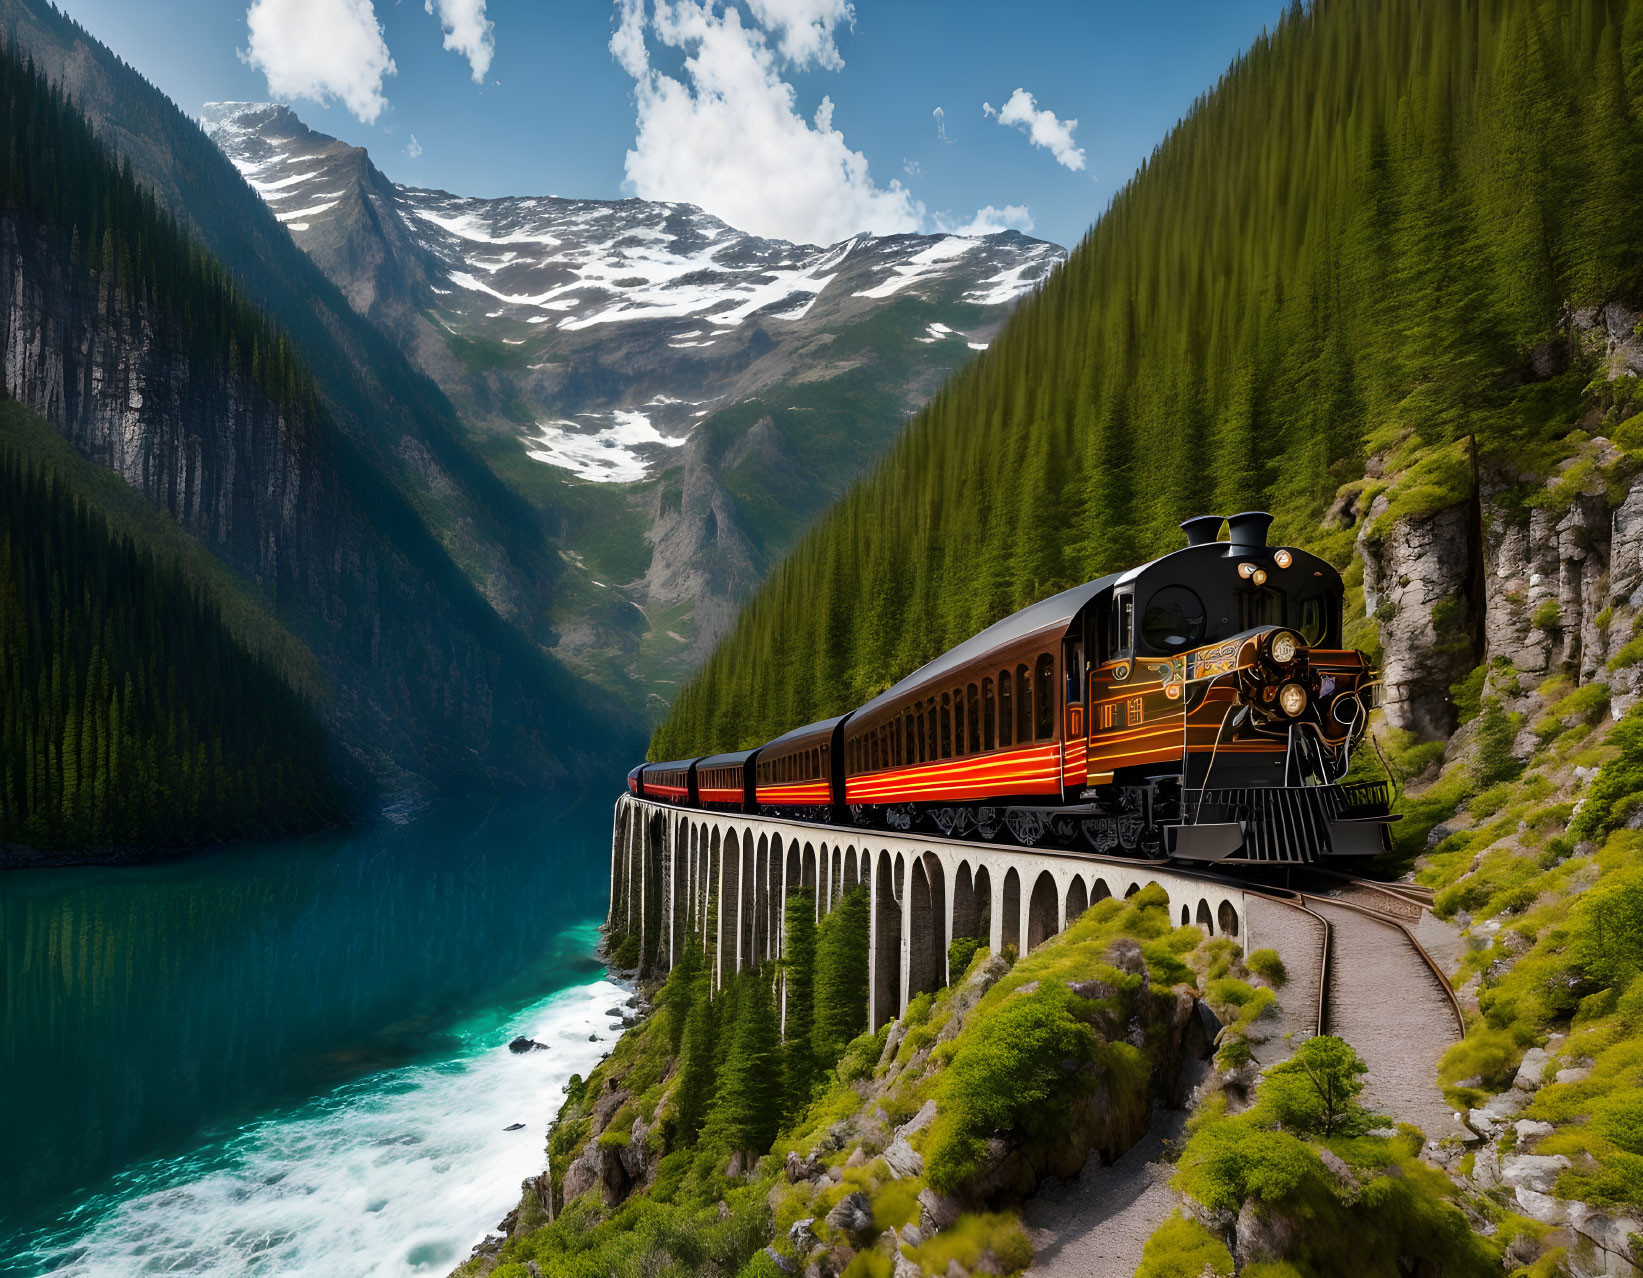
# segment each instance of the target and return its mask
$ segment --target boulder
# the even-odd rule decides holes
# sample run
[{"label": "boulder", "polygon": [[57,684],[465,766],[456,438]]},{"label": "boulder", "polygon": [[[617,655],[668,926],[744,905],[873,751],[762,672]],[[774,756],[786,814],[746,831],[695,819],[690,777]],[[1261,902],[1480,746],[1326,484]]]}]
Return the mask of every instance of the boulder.
[{"label": "boulder", "polygon": [[1520,1091],[1533,1092],[1541,1086],[1543,1075],[1550,1058],[1545,1049],[1537,1047],[1529,1049],[1525,1054],[1513,1081],[1513,1087]]},{"label": "boulder", "polygon": [[1570,1160],[1562,1155],[1511,1154],[1501,1159],[1499,1179],[1502,1185],[1513,1190],[1524,1188],[1544,1194],[1552,1192],[1559,1173],[1570,1166]]},{"label": "boulder", "polygon": [[825,1218],[828,1228],[854,1241],[864,1240],[871,1236],[873,1228],[871,1200],[859,1190],[842,1197]]},{"label": "boulder", "polygon": [[512,1040],[508,1046],[511,1053],[522,1054],[530,1052],[548,1050],[545,1045],[525,1036],[519,1036]]},{"label": "boulder", "polygon": [[774,1266],[784,1274],[791,1274],[795,1272],[796,1266],[792,1260],[778,1251],[772,1246],[766,1246],[763,1250],[764,1254],[768,1257]]},{"label": "boulder", "polygon": [[938,1111],[935,1100],[927,1100],[915,1115],[895,1130],[898,1136],[910,1136],[925,1129],[935,1120]]},{"label": "boulder", "polygon": [[818,1240],[813,1227],[815,1222],[815,1217],[805,1217],[795,1222],[788,1230],[788,1238],[793,1247],[802,1254],[808,1252],[817,1244]]},{"label": "boulder", "polygon": [[1108,963],[1115,968],[1125,973],[1145,975],[1147,970],[1140,944],[1132,938],[1119,938],[1111,943],[1105,956]]},{"label": "boulder", "polygon": [[517,1122],[507,1126],[502,1130],[505,1132],[511,1132],[525,1129],[526,1124],[521,1122]]},{"label": "boulder", "polygon": [[1552,1123],[1536,1120],[1522,1119],[1513,1124],[1520,1146],[1545,1137],[1551,1135],[1555,1129]]},{"label": "boulder", "polygon": [[918,1196],[920,1211],[919,1226],[925,1234],[932,1235],[948,1228],[956,1222],[961,1212],[961,1208],[956,1200],[931,1188],[925,1188]]},{"label": "boulder", "polygon": [[1634,1216],[1614,1216],[1579,1201],[1568,1204],[1567,1220],[1575,1240],[1568,1253],[1572,1278],[1634,1278],[1643,1263],[1637,1240],[1643,1236],[1643,1221]]},{"label": "boulder", "polygon": [[801,1180],[811,1180],[816,1178],[819,1168],[819,1161],[815,1153],[803,1158],[795,1151],[790,1151],[785,1159],[784,1172],[789,1183],[796,1183]]},{"label": "boulder", "polygon": [[1235,1227],[1235,1258],[1240,1269],[1255,1261],[1279,1261],[1292,1251],[1297,1238],[1297,1231],[1292,1221],[1260,1205],[1252,1199],[1245,1202],[1238,1214]]},{"label": "boulder", "polygon": [[922,1175],[924,1168],[922,1156],[910,1146],[904,1135],[898,1133],[882,1155],[893,1176],[897,1178],[910,1178]]}]

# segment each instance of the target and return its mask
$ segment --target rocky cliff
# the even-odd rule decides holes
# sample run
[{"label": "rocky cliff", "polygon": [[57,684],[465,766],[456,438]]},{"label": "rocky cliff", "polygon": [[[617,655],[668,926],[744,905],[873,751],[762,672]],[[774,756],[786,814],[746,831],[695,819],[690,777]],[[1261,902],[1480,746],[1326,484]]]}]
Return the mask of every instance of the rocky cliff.
[{"label": "rocky cliff", "polygon": [[[1438,737],[1457,726],[1450,688],[1480,663],[1507,662],[1520,673],[1542,677],[1566,670],[1580,685],[1596,681],[1611,685],[1616,718],[1637,702],[1639,686],[1635,667],[1607,668],[1610,661],[1631,638],[1632,624],[1643,607],[1643,478],[1623,447],[1601,435],[1603,411],[1597,407],[1571,425],[1545,473],[1485,450],[1480,465],[1466,442],[1455,449],[1448,492],[1411,503],[1405,493],[1421,481],[1392,484],[1371,498],[1357,529],[1366,612],[1379,623],[1389,726]],[[1574,357],[1593,367],[1601,381],[1618,382],[1643,370],[1643,339],[1637,335],[1639,314],[1619,303],[1573,313],[1566,337],[1551,346],[1554,367],[1561,371]],[[1337,501],[1337,515],[1350,524],[1356,517],[1349,501]]]},{"label": "rocky cliff", "polygon": [[483,607],[392,488],[377,477],[317,409],[311,417],[290,416],[211,357],[209,342],[167,329],[144,301],[123,295],[111,272],[89,270],[47,232],[9,215],[0,219],[0,311],[6,392],[51,422],[84,456],[115,471],[250,580],[286,625],[312,648],[331,680],[323,712],[351,754],[384,784],[507,784],[565,774],[551,732],[575,722],[579,714],[569,684]]}]

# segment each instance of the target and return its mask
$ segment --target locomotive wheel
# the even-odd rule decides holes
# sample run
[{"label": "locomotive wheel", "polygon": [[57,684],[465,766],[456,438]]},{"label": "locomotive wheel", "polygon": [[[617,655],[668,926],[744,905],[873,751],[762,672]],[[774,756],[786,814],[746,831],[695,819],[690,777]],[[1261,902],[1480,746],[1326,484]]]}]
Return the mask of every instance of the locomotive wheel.
[{"label": "locomotive wheel", "polygon": [[1006,826],[1014,839],[1023,846],[1030,847],[1037,846],[1042,839],[1048,827],[1048,823],[1044,815],[1037,810],[1024,808],[1012,808],[1007,810],[1004,818]]},{"label": "locomotive wheel", "polygon": [[1079,832],[1077,824],[1072,818],[1062,816],[1050,819],[1050,827],[1057,843],[1066,847],[1071,847],[1077,840]]},{"label": "locomotive wheel", "polygon": [[905,833],[911,831],[917,820],[917,811],[910,804],[896,804],[886,808],[884,814],[886,824],[890,829]]},{"label": "locomotive wheel", "polygon": [[949,806],[930,809],[930,817],[938,833],[945,837],[951,837],[962,834],[969,828],[973,821],[971,814],[967,808]]},{"label": "locomotive wheel", "polygon": [[848,807],[852,825],[862,828],[868,828],[872,824],[869,809],[866,805],[853,804]]},{"label": "locomotive wheel", "polygon": [[996,840],[1003,825],[1003,817],[999,809],[992,807],[981,807],[975,811],[975,827],[977,835],[982,841],[989,842]]}]

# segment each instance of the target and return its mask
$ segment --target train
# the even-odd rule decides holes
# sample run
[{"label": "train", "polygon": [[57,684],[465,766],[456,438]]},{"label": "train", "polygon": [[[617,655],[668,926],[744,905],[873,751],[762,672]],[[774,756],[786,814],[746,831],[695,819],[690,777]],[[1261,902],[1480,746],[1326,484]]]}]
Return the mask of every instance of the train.
[{"label": "train", "polygon": [[1290,864],[1373,857],[1390,846],[1390,795],[1385,780],[1348,778],[1382,688],[1365,652],[1341,647],[1345,584],[1332,564],[1298,547],[1268,545],[1272,515],[1249,510],[1232,516],[1198,516],[1181,523],[1187,545],[1148,562],[1063,591],[1012,614],[944,653],[847,714],[798,727],[753,749],[640,765],[627,775],[630,794],[668,804],[821,823],[1169,860],[1239,864]]}]

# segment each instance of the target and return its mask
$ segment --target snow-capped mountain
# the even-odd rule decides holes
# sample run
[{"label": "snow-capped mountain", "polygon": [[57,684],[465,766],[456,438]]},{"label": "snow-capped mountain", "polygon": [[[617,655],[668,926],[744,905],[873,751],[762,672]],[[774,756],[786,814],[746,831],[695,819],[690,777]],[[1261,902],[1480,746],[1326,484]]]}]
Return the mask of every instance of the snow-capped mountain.
[{"label": "snow-capped mountain", "polygon": [[[622,485],[651,550],[642,577],[612,563],[604,569],[649,616],[671,608],[671,657],[694,661],[729,622],[736,600],[809,519],[882,451],[900,425],[958,365],[986,347],[1016,301],[1036,286],[1065,255],[1060,247],[1013,232],[970,238],[948,235],[860,236],[825,247],[748,236],[691,204],[536,197],[471,198],[390,183],[363,151],[310,129],[287,107],[270,104],[211,104],[201,122],[286,227],[359,311],[377,320],[444,389],[473,428],[489,435],[494,465],[529,489],[545,491],[568,477]],[[561,648],[606,644],[573,621],[561,639]],[[565,547],[572,563],[585,566],[574,528]],[[593,584],[601,566],[589,556],[585,565]]]}]

